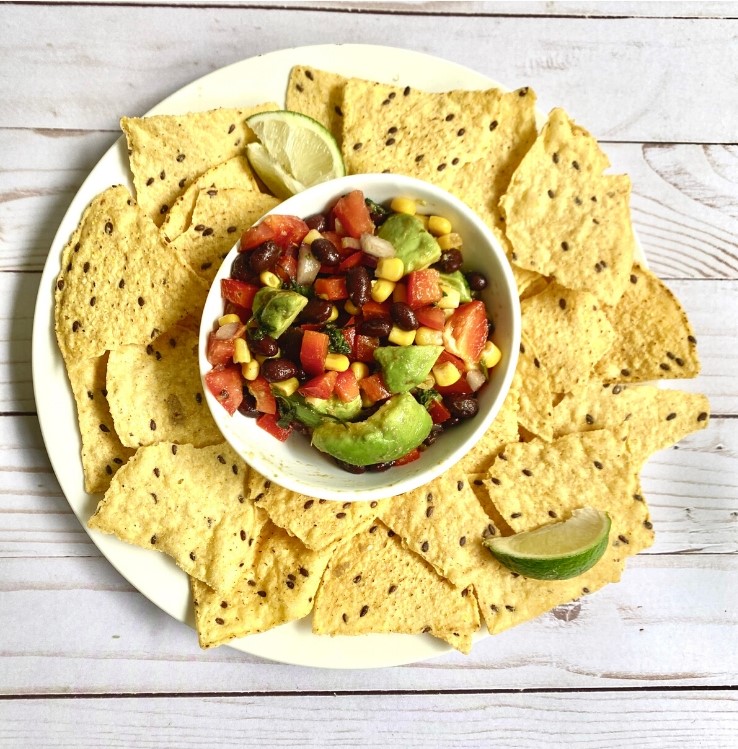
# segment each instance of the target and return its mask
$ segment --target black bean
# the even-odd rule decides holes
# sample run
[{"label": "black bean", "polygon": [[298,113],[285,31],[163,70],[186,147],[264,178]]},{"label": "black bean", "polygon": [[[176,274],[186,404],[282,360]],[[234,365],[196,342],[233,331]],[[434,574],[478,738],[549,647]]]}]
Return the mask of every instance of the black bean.
[{"label": "black bean", "polygon": [[321,238],[313,241],[310,247],[312,253],[317,260],[322,264],[330,266],[336,265],[340,261],[340,256],[338,251],[334,244],[329,240]]},{"label": "black bean", "polygon": [[394,461],[390,461],[388,462],[378,463],[370,465],[366,467],[367,471],[372,472],[384,472],[390,468],[394,465]]},{"label": "black bean", "polygon": [[321,232],[325,230],[327,226],[327,220],[324,214],[314,214],[305,219],[305,222],[309,228]]},{"label": "black bean", "polygon": [[351,268],[347,271],[346,278],[347,289],[350,300],[355,306],[360,308],[369,300],[371,288],[371,282],[367,268],[362,265],[358,265]]},{"label": "black bean", "polygon": [[260,339],[255,338],[249,334],[249,347],[252,352],[256,354],[269,357],[274,356],[279,352],[279,346],[274,338],[270,336],[265,336]]},{"label": "black bean", "polygon": [[486,288],[488,283],[486,277],[481,273],[474,271],[466,274],[466,279],[469,286],[472,291],[480,291]]},{"label": "black bean", "polygon": [[386,318],[378,317],[361,320],[357,327],[357,332],[362,335],[381,338],[388,336],[392,328],[392,322]]},{"label": "black bean", "polygon": [[255,418],[260,415],[256,408],[256,401],[255,399],[244,384],[243,389],[243,399],[237,410],[243,415],[248,417]]},{"label": "black bean", "polygon": [[273,241],[267,241],[257,247],[249,253],[250,259],[250,265],[252,272],[257,274],[272,268],[276,262],[281,252],[280,248]]},{"label": "black bean", "polygon": [[290,327],[280,336],[279,345],[283,356],[295,362],[299,362],[303,335],[303,331],[295,327]]},{"label": "black bean", "polygon": [[231,277],[236,280],[247,282],[253,280],[254,274],[251,268],[249,254],[247,253],[239,253],[234,260],[231,267]]},{"label": "black bean", "polygon": [[465,419],[470,418],[476,415],[478,411],[478,404],[477,399],[469,395],[459,394],[446,395],[445,403],[454,418]]},{"label": "black bean", "polygon": [[336,459],[337,465],[343,470],[353,474],[361,474],[365,473],[366,469],[364,466],[359,466],[350,464],[340,460]]},{"label": "black bean", "polygon": [[268,359],[262,363],[260,371],[262,376],[269,382],[281,382],[295,376],[297,369],[296,365],[288,359],[281,357],[280,358]]},{"label": "black bean", "polygon": [[407,331],[416,329],[420,326],[415,314],[411,307],[406,302],[395,302],[391,305],[390,312],[393,322],[400,328]]},{"label": "black bean", "polygon": [[461,252],[457,249],[449,249],[442,252],[439,260],[435,263],[435,267],[442,272],[447,273],[451,273],[459,270],[462,264],[463,260]]},{"label": "black bean", "polygon": [[332,304],[326,300],[315,297],[309,300],[307,304],[300,313],[300,319],[305,322],[319,324],[328,320],[332,312]]},{"label": "black bean", "polygon": [[429,446],[433,444],[438,438],[443,431],[443,427],[439,424],[434,424],[431,428],[431,430],[429,434],[426,438],[423,443],[425,446]]}]

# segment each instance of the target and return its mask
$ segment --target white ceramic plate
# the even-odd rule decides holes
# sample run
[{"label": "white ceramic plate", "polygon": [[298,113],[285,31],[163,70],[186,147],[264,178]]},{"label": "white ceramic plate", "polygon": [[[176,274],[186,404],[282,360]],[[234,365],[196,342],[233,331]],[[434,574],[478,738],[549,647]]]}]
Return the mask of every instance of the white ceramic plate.
[{"label": "white ceramic plate", "polygon": [[[477,89],[495,85],[488,77],[456,64],[417,52],[369,45],[325,45],[284,50],[243,61],[214,72],[179,90],[151,110],[148,114],[176,114],[222,107],[248,106],[270,100],[283,104],[289,71],[293,65],[306,64],[347,75],[415,86],[428,90]],[[40,425],[50,460],[65,496],[84,528],[100,497],[84,493],[80,455],[80,442],[74,401],[54,335],[53,312],[53,286],[60,269],[61,252],[91,198],[114,183],[132,186],[128,168],[125,140],[122,136],[95,166],[73,200],[54,239],[41,279],[35,312],[32,347],[33,383]],[[426,659],[448,651],[450,647],[428,635],[371,635],[355,637],[321,637],[312,635],[309,621],[304,620],[229,643],[238,650],[280,662],[328,668],[367,668],[400,665]],[[187,577],[169,557],[123,543],[110,536],[90,531],[93,542],[116,569],[145,596],[176,619],[193,624],[191,598]],[[198,646],[193,632],[192,647]]]}]

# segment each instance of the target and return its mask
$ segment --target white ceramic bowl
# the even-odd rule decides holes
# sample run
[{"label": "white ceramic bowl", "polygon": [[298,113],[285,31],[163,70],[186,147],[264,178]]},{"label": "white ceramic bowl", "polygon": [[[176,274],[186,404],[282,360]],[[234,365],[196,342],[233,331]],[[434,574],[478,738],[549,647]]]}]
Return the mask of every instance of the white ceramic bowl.
[{"label": "white ceramic bowl", "polygon": [[[266,434],[253,420],[238,413],[230,416],[211,394],[203,381],[207,402],[218,426],[225,438],[246,462],[267,478],[288,489],[313,497],[343,501],[365,501],[393,496],[414,489],[440,475],[471,449],[496,417],[509,389],[515,370],[520,342],[520,309],[515,281],[502,247],[480,218],[463,202],[440,188],[413,178],[388,174],[368,174],[349,176],[317,185],[283,202],[269,213],[294,215],[302,218],[326,210],[342,195],[358,188],[376,202],[383,203],[397,196],[411,197],[424,202],[423,211],[447,217],[463,240],[464,269],[484,271],[489,283],[481,296],[495,325],[494,342],[502,351],[502,360],[492,371],[490,380],[479,394],[479,413],[445,433],[413,463],[378,473],[351,474],[339,468],[331,458],[314,449],[304,437],[293,433],[284,444]],[[212,368],[206,357],[207,338],[224,309],[219,287],[221,279],[229,277],[232,263],[238,252],[237,244],[225,258],[211,288],[204,308],[199,337],[199,364],[202,377]]]}]

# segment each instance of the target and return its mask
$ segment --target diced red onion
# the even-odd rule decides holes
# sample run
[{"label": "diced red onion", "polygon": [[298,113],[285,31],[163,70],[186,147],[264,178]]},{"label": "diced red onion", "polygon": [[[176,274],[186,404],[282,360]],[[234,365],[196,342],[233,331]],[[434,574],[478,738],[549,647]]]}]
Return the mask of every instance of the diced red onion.
[{"label": "diced red onion", "polygon": [[482,371],[478,370],[470,370],[466,376],[468,385],[474,392],[478,391],[486,382],[486,378]]},{"label": "diced red onion", "polygon": [[360,245],[362,250],[367,254],[377,258],[387,258],[396,256],[396,251],[393,245],[388,241],[375,235],[368,233],[363,233],[360,238]]},{"label": "diced red onion", "polygon": [[219,340],[231,340],[237,333],[242,325],[240,322],[231,322],[221,326],[218,329],[215,333],[215,338]]},{"label": "diced red onion", "polygon": [[361,249],[361,245],[360,241],[354,238],[346,236],[341,238],[341,244],[343,248],[348,249],[353,249],[357,250]]},{"label": "diced red onion", "polygon": [[310,245],[302,244],[299,249],[296,276],[296,282],[300,285],[309,285],[314,282],[319,272],[321,265],[320,261],[311,253]]}]

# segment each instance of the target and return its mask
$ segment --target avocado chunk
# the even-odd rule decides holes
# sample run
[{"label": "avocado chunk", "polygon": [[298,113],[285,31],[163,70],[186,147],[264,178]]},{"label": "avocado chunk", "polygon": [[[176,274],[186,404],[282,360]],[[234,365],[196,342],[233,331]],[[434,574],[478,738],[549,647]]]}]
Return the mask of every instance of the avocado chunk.
[{"label": "avocado chunk", "polygon": [[308,303],[308,298],[294,291],[264,287],[256,293],[253,303],[253,315],[262,330],[274,338],[281,336],[297,317],[300,312]]},{"label": "avocado chunk", "polygon": [[412,345],[410,346],[390,346],[377,348],[374,352],[374,357],[381,366],[383,378],[388,389],[392,393],[400,393],[409,391],[420,384],[425,380],[443,349],[441,345]]},{"label": "avocado chunk", "polygon": [[436,239],[424,229],[422,222],[414,216],[398,213],[389,217],[380,228],[378,236],[390,242],[395,248],[396,256],[402,259],[406,273],[426,267],[438,261],[441,256],[441,250]]},{"label": "avocado chunk", "polygon": [[461,271],[456,271],[452,273],[440,273],[440,283],[455,289],[459,292],[460,298],[460,302],[464,303],[472,301],[471,290],[465,277]]},{"label": "avocado chunk", "polygon": [[417,402],[411,394],[403,393],[393,396],[372,415],[364,421],[351,423],[327,421],[313,431],[312,444],[318,449],[346,463],[363,466],[396,460],[420,445],[430,433],[432,420],[426,409]]},{"label": "avocado chunk", "polygon": [[332,396],[327,399],[309,397],[305,398],[305,403],[316,412],[319,414],[343,421],[349,421],[357,417],[360,413],[362,409],[362,403],[360,395],[346,403],[336,396]]}]

